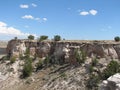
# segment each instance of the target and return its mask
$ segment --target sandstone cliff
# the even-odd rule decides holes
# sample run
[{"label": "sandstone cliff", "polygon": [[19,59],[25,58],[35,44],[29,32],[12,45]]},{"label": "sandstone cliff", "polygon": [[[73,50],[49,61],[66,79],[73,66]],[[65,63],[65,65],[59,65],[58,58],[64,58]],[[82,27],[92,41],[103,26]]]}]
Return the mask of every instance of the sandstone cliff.
[{"label": "sandstone cliff", "polygon": [[13,40],[9,41],[7,48],[7,53],[11,55],[14,55],[19,56],[21,53],[23,56],[26,50],[27,47],[30,51],[30,54],[34,56],[35,55],[36,55],[42,58],[43,57],[45,57],[49,55],[51,56],[51,55],[55,57],[56,59],[60,59],[61,58],[65,60],[66,62],[75,61],[74,58],[75,60],[74,54],[76,49],[84,52],[86,56],[87,57],[91,57],[89,58],[95,57],[99,58],[114,59],[120,59],[120,44],[119,42],[111,41],[61,41],[57,42],[47,41],[41,42],[25,40]]}]

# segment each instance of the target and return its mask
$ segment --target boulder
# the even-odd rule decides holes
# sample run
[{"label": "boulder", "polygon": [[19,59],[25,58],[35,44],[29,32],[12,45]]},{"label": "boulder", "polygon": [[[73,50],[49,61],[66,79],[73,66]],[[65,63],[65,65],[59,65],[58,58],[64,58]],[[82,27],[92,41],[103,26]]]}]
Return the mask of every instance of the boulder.
[{"label": "boulder", "polygon": [[120,73],[118,73],[114,75],[109,77],[106,81],[105,79],[100,86],[99,90],[120,90]]}]

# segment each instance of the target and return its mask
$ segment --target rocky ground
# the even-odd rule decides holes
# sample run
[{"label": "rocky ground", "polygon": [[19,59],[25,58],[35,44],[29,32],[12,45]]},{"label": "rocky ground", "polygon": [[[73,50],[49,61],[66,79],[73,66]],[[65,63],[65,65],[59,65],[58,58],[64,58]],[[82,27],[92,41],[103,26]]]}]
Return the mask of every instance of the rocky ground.
[{"label": "rocky ground", "polygon": [[[88,68],[91,61],[90,57],[84,64],[78,66],[66,64],[62,65],[57,65],[51,66],[47,68],[43,68],[43,69],[36,72],[34,71],[31,76],[25,79],[20,79],[22,65],[23,61],[19,60],[18,60],[13,64],[11,65],[9,61],[1,62],[0,65],[0,90],[90,90],[86,88],[86,81],[88,80],[90,73],[88,72],[90,72]],[[101,59],[99,63],[103,63],[101,69],[105,67],[109,61],[102,59]]]}]

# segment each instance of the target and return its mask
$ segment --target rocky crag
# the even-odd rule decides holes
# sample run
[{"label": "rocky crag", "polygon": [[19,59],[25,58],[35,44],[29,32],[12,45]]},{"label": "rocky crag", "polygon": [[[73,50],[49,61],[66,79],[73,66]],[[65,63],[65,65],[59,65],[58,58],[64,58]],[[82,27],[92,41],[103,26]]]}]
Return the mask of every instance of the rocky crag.
[{"label": "rocky crag", "polygon": [[62,58],[65,59],[66,62],[70,62],[75,61],[74,57],[74,55],[75,57],[74,52],[79,49],[79,50],[84,52],[86,56],[86,57],[90,57],[91,58],[97,56],[98,58],[115,59],[120,59],[120,44],[119,42],[111,41],[57,41],[59,42],[49,41],[40,42],[29,40],[13,40],[9,41],[7,48],[7,53],[14,56],[15,54],[15,56],[19,56],[21,54],[23,55],[28,47],[29,51],[30,49],[30,54],[34,56],[35,55],[36,55],[42,58],[43,57],[45,57],[49,55],[54,57],[58,59]]}]

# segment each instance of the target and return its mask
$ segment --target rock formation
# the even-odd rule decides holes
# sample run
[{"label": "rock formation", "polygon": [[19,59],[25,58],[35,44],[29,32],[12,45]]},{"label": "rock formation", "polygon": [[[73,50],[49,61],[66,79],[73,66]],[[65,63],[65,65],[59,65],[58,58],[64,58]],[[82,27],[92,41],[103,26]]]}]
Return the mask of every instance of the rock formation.
[{"label": "rock formation", "polygon": [[25,42],[20,40],[12,40],[8,42],[7,49],[7,53],[11,55],[16,56],[18,57],[20,54],[23,55],[24,55],[24,54],[26,50]]},{"label": "rock formation", "polygon": [[24,55],[26,48],[29,48],[30,50],[30,54],[34,56],[35,55],[36,55],[42,58],[50,55],[54,56],[56,60],[57,59],[64,58],[67,63],[71,58],[74,59],[74,53],[76,49],[83,50],[86,55],[86,57],[94,57],[96,56],[100,58],[113,59],[120,59],[120,43],[112,41],[111,42],[107,41],[98,41],[100,42],[94,41],[61,41],[57,42],[51,41],[47,41],[39,42],[31,40],[13,40],[9,41],[7,48],[7,53],[14,56],[15,54],[15,56],[19,56],[20,54]]},{"label": "rock formation", "polygon": [[118,73],[114,75],[109,77],[108,79],[103,81],[100,87],[100,90],[120,90],[120,73]]}]

